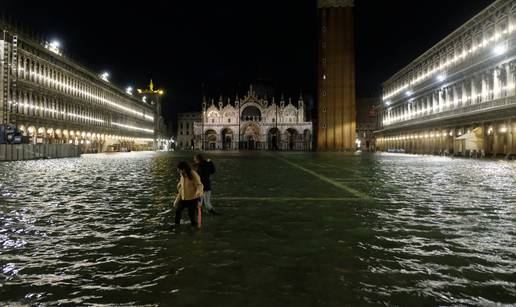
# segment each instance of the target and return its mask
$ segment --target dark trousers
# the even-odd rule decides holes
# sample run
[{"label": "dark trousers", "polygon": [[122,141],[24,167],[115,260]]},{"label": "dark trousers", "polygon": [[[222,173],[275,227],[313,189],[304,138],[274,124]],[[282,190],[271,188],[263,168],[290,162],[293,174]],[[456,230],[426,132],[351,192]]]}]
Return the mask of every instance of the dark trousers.
[{"label": "dark trousers", "polygon": [[192,200],[181,200],[178,205],[175,212],[175,223],[176,225],[180,224],[183,209],[187,207],[192,227],[197,225],[195,214],[196,206],[197,208],[198,199],[194,199]]}]

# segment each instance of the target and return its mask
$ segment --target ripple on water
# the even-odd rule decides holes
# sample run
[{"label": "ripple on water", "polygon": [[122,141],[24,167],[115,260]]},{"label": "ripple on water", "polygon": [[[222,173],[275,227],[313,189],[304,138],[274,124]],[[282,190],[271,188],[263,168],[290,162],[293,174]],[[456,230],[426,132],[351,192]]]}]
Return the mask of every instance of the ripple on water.
[{"label": "ripple on water", "polygon": [[[509,162],[466,160],[438,157],[401,155],[295,154],[286,158],[369,195],[373,200],[342,201],[330,199],[349,196],[271,156],[259,154],[213,154],[218,169],[214,179],[215,204],[224,214],[220,217],[205,215],[203,231],[192,230],[186,222],[177,232],[169,229],[173,214],[168,213],[177,180],[175,166],[179,160],[191,160],[190,156],[178,154],[130,153],[115,155],[86,155],[79,159],[13,162],[0,164],[0,265],[3,274],[0,289],[0,300],[6,304],[110,304],[243,305],[251,301],[258,305],[353,305],[376,304],[399,305],[484,305],[516,302],[516,247],[515,243],[516,185],[516,164]],[[299,200],[275,202],[275,197],[294,197]],[[328,199],[316,201],[321,195]]]}]

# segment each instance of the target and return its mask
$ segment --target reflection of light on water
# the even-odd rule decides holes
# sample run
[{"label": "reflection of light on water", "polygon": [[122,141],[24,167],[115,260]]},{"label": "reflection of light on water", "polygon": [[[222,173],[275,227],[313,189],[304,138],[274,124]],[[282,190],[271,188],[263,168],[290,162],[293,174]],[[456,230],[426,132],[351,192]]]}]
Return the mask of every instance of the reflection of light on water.
[{"label": "reflection of light on water", "polygon": [[18,274],[19,270],[14,263],[6,263],[2,268],[2,272],[6,275],[12,276]]},{"label": "reflection of light on water", "polygon": [[[331,285],[323,290],[336,297],[345,289],[356,288],[357,305],[375,302],[389,302],[393,294],[401,300],[425,294],[430,304],[475,304],[476,300],[470,293],[481,293],[495,301],[516,286],[508,273],[514,270],[514,233],[516,163],[388,153],[373,155],[356,154],[348,156],[298,153],[287,156],[314,171],[374,197],[375,202],[327,201],[323,204],[315,201],[305,208],[300,203],[304,197],[346,198],[342,191],[324,190],[325,184],[298,174],[286,164],[265,154],[233,153],[211,156],[217,163],[217,173],[214,178],[217,208],[230,212],[222,218],[206,217],[207,230],[199,233],[188,230],[176,233],[162,227],[160,214],[169,208],[177,179],[176,165],[179,160],[191,160],[192,156],[161,153],[128,153],[85,155],[78,159],[31,161],[0,164],[0,238],[0,264],[5,275],[14,276],[2,290],[6,293],[20,293],[12,301],[27,299],[27,304],[66,302],[78,305],[88,303],[117,303],[138,304],[146,302],[149,293],[172,293],[180,297],[192,281],[192,268],[205,269],[227,281],[235,296],[248,297],[253,294],[238,281],[233,283],[235,269],[245,266],[252,272],[268,271],[259,279],[277,278],[270,285],[293,284],[291,297],[297,296],[296,287],[304,291],[306,283],[323,281]],[[279,267],[304,267],[308,269],[308,274],[271,274]],[[235,199],[245,199],[290,199],[274,205]],[[264,264],[256,257],[246,257],[250,245],[259,247]],[[313,271],[306,264],[315,260],[331,268],[330,274],[317,266]],[[206,293],[217,293],[218,287],[207,285]],[[325,249],[313,256],[306,251],[318,250],[322,245]],[[210,301],[201,291],[199,300]],[[336,271],[342,283],[334,283]],[[102,298],[94,298],[97,293],[102,293]],[[307,295],[319,295],[316,290]],[[257,174],[263,178],[249,178]]]}]

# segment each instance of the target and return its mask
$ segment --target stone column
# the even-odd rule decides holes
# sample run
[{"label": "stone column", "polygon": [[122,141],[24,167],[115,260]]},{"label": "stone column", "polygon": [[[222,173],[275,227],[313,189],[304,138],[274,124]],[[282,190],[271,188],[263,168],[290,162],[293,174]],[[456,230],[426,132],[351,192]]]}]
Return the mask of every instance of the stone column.
[{"label": "stone column", "polygon": [[502,68],[500,68],[498,67],[493,70],[492,78],[493,76],[493,89],[492,87],[493,94],[493,98],[496,99],[502,96],[501,88],[502,80],[501,81],[502,75]]},{"label": "stone column", "polygon": [[477,76],[473,76],[470,81],[471,83],[470,96],[470,100],[469,104],[475,104],[477,100],[476,99],[477,90],[476,87],[476,79],[478,78]]},{"label": "stone column", "polygon": [[493,158],[494,156],[495,158],[499,151],[498,146],[499,146],[498,133],[498,129],[499,129],[498,125],[494,124],[493,125]]},{"label": "stone column", "polygon": [[442,112],[444,109],[444,104],[443,91],[445,91],[441,89],[439,90],[438,91],[438,112]]},{"label": "stone column", "polygon": [[468,94],[467,92],[466,81],[462,81],[461,84],[461,102],[459,104],[460,107],[467,105],[467,98]]},{"label": "stone column", "polygon": [[507,64],[506,74],[507,72],[507,92],[506,96],[514,96],[516,92],[516,87],[515,82],[516,82],[515,78],[515,74],[516,66],[514,62]]}]

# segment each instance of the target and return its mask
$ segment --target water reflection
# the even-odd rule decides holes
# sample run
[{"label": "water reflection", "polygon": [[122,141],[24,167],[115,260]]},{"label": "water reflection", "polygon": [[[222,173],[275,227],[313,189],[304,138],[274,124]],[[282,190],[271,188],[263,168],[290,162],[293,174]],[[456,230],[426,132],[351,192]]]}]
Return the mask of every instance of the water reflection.
[{"label": "water reflection", "polygon": [[466,160],[437,157],[398,155],[286,154],[285,158],[315,172],[368,195],[372,199],[360,199],[268,154],[216,154],[217,172],[214,183],[216,205],[225,213],[220,217],[206,216],[203,231],[193,230],[186,226],[174,233],[167,226],[167,213],[177,178],[175,166],[180,159],[192,159],[178,154],[128,153],[113,155],[87,155],[79,159],[14,162],[0,164],[0,265],[2,270],[0,300],[5,303],[122,304],[241,304],[251,302],[261,305],[348,305],[381,304],[410,305],[515,303],[516,297],[515,194],[516,164],[511,162]]}]

